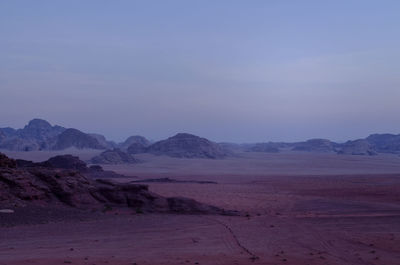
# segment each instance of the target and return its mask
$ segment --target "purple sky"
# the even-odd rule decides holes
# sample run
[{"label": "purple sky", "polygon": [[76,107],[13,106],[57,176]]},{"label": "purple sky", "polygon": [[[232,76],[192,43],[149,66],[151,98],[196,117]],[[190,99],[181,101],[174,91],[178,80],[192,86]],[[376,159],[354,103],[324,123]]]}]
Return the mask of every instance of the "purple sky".
[{"label": "purple sky", "polygon": [[110,139],[120,141],[131,135],[140,134],[155,140],[165,138],[179,132],[189,132],[217,141],[248,142],[273,141],[292,141],[320,137],[339,141],[364,137],[375,132],[400,133],[400,1],[277,1],[172,1],[0,1],[0,126],[22,127],[32,118],[43,118],[55,124],[103,134]]}]

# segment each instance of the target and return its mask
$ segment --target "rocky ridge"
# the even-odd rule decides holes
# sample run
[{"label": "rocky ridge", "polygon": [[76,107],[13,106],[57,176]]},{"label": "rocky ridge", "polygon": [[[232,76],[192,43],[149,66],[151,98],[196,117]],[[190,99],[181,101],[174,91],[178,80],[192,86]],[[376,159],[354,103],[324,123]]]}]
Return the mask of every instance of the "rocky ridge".
[{"label": "rocky ridge", "polygon": [[[18,166],[16,161],[0,153],[0,207],[5,208],[17,208],[32,205],[66,206],[81,209],[104,209],[105,206],[131,207],[142,212],[169,212],[197,214],[237,214],[234,212],[226,211],[216,207],[200,203],[190,199],[184,198],[165,198],[149,191],[146,185],[126,183],[128,184],[115,183],[110,180],[99,179],[94,180],[86,176],[78,170],[54,167],[54,162],[63,160],[64,162],[72,157],[57,158],[37,164],[33,163],[29,166]],[[75,158],[73,158],[74,163],[67,164],[77,164],[81,166],[83,162],[76,163]],[[50,168],[43,165],[52,165]]]}]

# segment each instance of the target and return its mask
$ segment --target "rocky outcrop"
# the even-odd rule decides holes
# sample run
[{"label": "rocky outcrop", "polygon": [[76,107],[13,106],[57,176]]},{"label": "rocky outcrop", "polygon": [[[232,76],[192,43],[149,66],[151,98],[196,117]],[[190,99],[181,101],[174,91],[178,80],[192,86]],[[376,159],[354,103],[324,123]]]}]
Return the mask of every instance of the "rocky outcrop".
[{"label": "rocky outcrop", "polygon": [[17,131],[18,136],[25,139],[35,139],[39,141],[45,142],[52,138],[56,137],[58,135],[64,131],[66,129],[60,126],[53,126],[48,122],[44,120],[40,119],[33,119],[22,129]]},{"label": "rocky outcrop", "polygon": [[91,159],[91,163],[96,164],[122,164],[129,163],[127,164],[137,163],[138,161],[131,155],[122,151],[119,149],[114,149],[112,150],[107,150],[103,152],[99,155]]},{"label": "rocky outcrop", "polygon": [[222,158],[228,155],[219,145],[208,140],[191,134],[184,133],[180,133],[176,135],[165,140],[160,141],[155,143],[151,145],[147,148],[146,152],[158,155],[165,155],[173,157],[184,158],[207,158],[211,159]]},{"label": "rocky outcrop", "polygon": [[318,152],[323,153],[331,152],[335,152],[336,150],[337,144],[326,139],[311,139],[304,142],[296,143],[292,150],[295,151]]},{"label": "rocky outcrop", "polygon": [[11,137],[13,138],[7,138],[0,142],[0,149],[3,149],[15,151],[30,151],[41,150],[41,147],[46,144],[42,144],[37,141],[33,139],[26,139],[15,137]]},{"label": "rocky outcrop", "polygon": [[80,149],[105,149],[105,147],[101,145],[98,141],[98,140],[91,136],[76,129],[71,128],[66,130],[57,137],[57,140],[53,148],[55,150],[60,150],[68,148],[73,147]]},{"label": "rocky outcrop", "polygon": [[6,137],[7,136],[3,133],[4,132],[0,130],[0,144]]},{"label": "rocky outcrop", "polygon": [[[125,184],[115,183],[109,180],[92,180],[86,177],[77,170],[43,167],[39,165],[27,167],[17,167],[16,162],[0,153],[0,208],[16,208],[29,205],[35,205],[68,206],[83,209],[104,209],[105,206],[110,207],[114,206],[125,207],[131,207],[137,211],[144,212],[164,212],[214,214],[235,214],[235,213],[211,206],[199,203],[193,200],[182,198],[166,198],[153,193],[149,191],[147,185],[131,184]],[[49,160],[58,162],[60,158]]]},{"label": "rocky outcrop", "polygon": [[13,159],[8,158],[7,156],[2,153],[0,153],[0,168],[16,168],[17,166],[17,164],[15,160]]},{"label": "rocky outcrop", "polygon": [[146,147],[150,145],[151,144],[149,140],[142,136],[130,136],[123,142],[118,145],[121,150],[127,150],[130,146],[135,145]]},{"label": "rocky outcrop", "polygon": [[51,126],[47,121],[40,119],[33,119],[22,129],[16,130],[8,127],[6,128],[1,128],[0,130],[5,137],[0,141],[0,148],[5,149],[17,151],[23,151],[44,150],[49,149],[53,143],[56,136],[65,130],[65,128],[58,126]]},{"label": "rocky outcrop", "polygon": [[400,153],[400,134],[396,135],[392,134],[373,134],[369,136],[366,139],[373,147],[377,152],[386,153]]},{"label": "rocky outcrop", "polygon": [[130,154],[136,154],[145,153],[147,150],[147,146],[146,146],[141,143],[134,143],[130,145],[127,149],[127,153]]},{"label": "rocky outcrop", "polygon": [[367,140],[363,139],[358,139],[360,140],[349,141],[342,145],[340,151],[339,149],[338,154],[359,155],[376,155],[377,153],[375,149],[373,147]]},{"label": "rocky outcrop", "polygon": [[90,133],[88,135],[96,139],[99,143],[102,146],[106,149],[110,149],[118,147],[116,143],[112,141],[108,141],[104,136],[100,134]]},{"label": "rocky outcrop", "polygon": [[104,136],[95,134],[90,135],[75,129],[67,129],[57,125],[53,126],[47,121],[40,119],[33,119],[22,129],[16,130],[12,128],[0,128],[0,149],[4,149],[16,151],[52,150],[59,150],[74,147],[81,149],[87,148],[96,149],[101,149],[112,148],[116,144],[106,140]]}]

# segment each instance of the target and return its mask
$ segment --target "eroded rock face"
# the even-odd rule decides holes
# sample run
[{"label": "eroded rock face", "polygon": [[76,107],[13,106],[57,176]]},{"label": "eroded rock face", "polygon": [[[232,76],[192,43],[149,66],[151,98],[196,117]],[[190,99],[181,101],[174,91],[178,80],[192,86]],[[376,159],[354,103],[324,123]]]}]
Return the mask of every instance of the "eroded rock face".
[{"label": "eroded rock face", "polygon": [[8,158],[7,156],[2,153],[0,153],[0,168],[16,168],[17,165],[15,160],[13,159]]},{"label": "eroded rock face", "polygon": [[69,169],[76,170],[82,172],[86,172],[88,169],[86,163],[80,160],[79,157],[70,155],[60,155],[53,157],[44,162],[36,164],[39,166],[54,168]]},{"label": "eroded rock face", "polygon": [[158,155],[165,155],[174,157],[185,158],[209,158],[211,159],[222,158],[228,155],[221,146],[208,140],[197,136],[185,133],[180,133],[176,135],[165,140],[160,141],[155,143],[148,147],[146,152],[151,153]]},{"label": "eroded rock face", "polygon": [[374,148],[367,140],[363,139],[358,139],[360,140],[349,141],[344,144],[338,153],[339,154],[359,155],[377,155],[377,153]]},{"label": "eroded rock face", "polygon": [[388,153],[400,153],[400,134],[396,135],[392,134],[373,134],[369,136],[366,139],[373,147],[377,152]]},{"label": "eroded rock face", "polygon": [[136,154],[145,153],[147,149],[147,146],[142,144],[143,143],[134,143],[130,145],[127,149],[127,153],[130,154]]},{"label": "eroded rock face", "polygon": [[97,139],[91,136],[76,129],[71,128],[66,130],[59,135],[58,134],[57,140],[53,148],[53,149],[58,150],[62,150],[71,147],[75,147],[79,149],[86,149],[84,148],[93,149],[105,149],[105,147],[100,144]]},{"label": "eroded rock face", "polygon": [[[202,204],[190,199],[180,198],[166,198],[153,193],[149,191],[147,185],[127,183],[122,184],[103,179],[93,180],[82,174],[79,170],[71,169],[56,168],[53,166],[65,165],[70,168],[81,168],[74,165],[83,165],[85,162],[77,162],[74,157],[58,157],[52,158],[45,162],[39,163],[32,163],[26,167],[18,167],[15,161],[0,153],[0,208],[13,208],[28,205],[53,205],[68,206],[83,209],[103,209],[105,205],[125,207],[130,207],[142,212],[165,212],[213,214],[236,214],[211,206]],[[65,158],[69,161],[73,161],[73,167],[69,162],[65,164]],[[44,167],[48,161],[51,167]],[[101,168],[96,168],[93,170],[101,172]]]},{"label": "eroded rock face", "polygon": [[296,151],[317,152],[325,153],[330,152],[335,152],[335,147],[336,149],[337,144],[326,139],[311,139],[304,142],[298,143],[297,142],[292,150]]},{"label": "eroded rock face", "polygon": [[128,163],[130,164],[139,162],[133,157],[133,156],[120,150],[121,149],[114,149],[112,150],[107,150],[103,152],[99,155],[91,159],[91,163],[96,164],[121,164]]},{"label": "eroded rock face", "polygon": [[123,150],[127,150],[130,146],[134,144],[138,144],[138,145],[146,147],[150,145],[151,144],[149,140],[142,136],[141,136],[135,135],[137,136],[132,136],[128,137],[125,141],[119,144],[119,148]]}]

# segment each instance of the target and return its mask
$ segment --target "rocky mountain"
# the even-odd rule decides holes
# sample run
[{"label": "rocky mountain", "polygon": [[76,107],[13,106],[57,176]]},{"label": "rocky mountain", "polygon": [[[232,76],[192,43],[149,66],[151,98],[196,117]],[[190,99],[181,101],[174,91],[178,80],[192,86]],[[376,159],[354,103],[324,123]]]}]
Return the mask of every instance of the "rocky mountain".
[{"label": "rocky mountain", "polygon": [[6,137],[7,136],[3,133],[4,132],[0,130],[0,142],[4,140]]},{"label": "rocky mountain", "polygon": [[124,164],[129,163],[127,164],[137,163],[138,161],[131,155],[122,151],[119,149],[115,149],[111,150],[107,150],[103,152],[99,155],[94,157],[91,159],[91,163],[96,164]]},{"label": "rocky mountain", "polygon": [[97,139],[91,136],[76,129],[70,128],[71,129],[67,129],[59,135],[58,136],[56,142],[53,147],[52,149],[57,150],[62,150],[67,148],[74,147],[80,149],[86,149],[84,148],[93,149],[105,149],[105,147],[100,144]]},{"label": "rocky mountain", "polygon": [[145,153],[147,151],[147,147],[149,146],[144,145],[141,143],[134,143],[130,145],[127,149],[127,153],[130,154],[136,154]]},{"label": "rocky mountain", "polygon": [[112,143],[107,141],[103,136],[96,134],[89,135],[76,129],[67,129],[57,125],[53,126],[47,121],[40,119],[32,119],[24,128],[16,130],[8,127],[4,128],[0,128],[0,149],[4,149],[16,151],[54,150],[59,150],[71,147],[75,147],[81,149],[86,148],[101,149],[105,149],[112,146]]},{"label": "rocky mountain", "polygon": [[[126,183],[122,184],[103,179],[95,180],[87,177],[78,170],[61,168],[45,167],[32,162],[26,167],[17,165],[16,161],[0,153],[0,208],[14,208],[38,205],[42,206],[46,205],[54,207],[67,207],[91,210],[97,209],[100,210],[113,206],[120,207],[129,207],[141,212],[173,212],[178,213],[225,214],[230,215],[237,214],[236,212],[228,211],[212,206],[200,203],[190,199],[173,197],[171,198],[166,198],[149,191],[147,185]],[[53,159],[55,162],[61,158]]]},{"label": "rocky mountain", "polygon": [[367,140],[363,139],[358,139],[360,140],[348,141],[341,146],[339,152],[338,150],[338,154],[359,155],[376,155],[377,153],[372,144],[370,144]]},{"label": "rocky mountain", "polygon": [[17,130],[17,135],[22,138],[27,139],[36,139],[36,140],[45,142],[47,140],[55,137],[64,131],[65,131],[65,128],[57,125],[53,126],[51,124],[44,120],[40,119],[32,119],[23,129]]},{"label": "rocky mountain", "polygon": [[400,153],[400,134],[396,135],[392,134],[373,134],[369,136],[366,139],[374,148],[377,152],[386,153]]},{"label": "rocky mountain", "polygon": [[119,144],[118,147],[122,150],[127,150],[129,147],[133,145],[146,147],[150,145],[151,143],[149,140],[142,136],[141,136],[135,135],[137,136],[132,136],[128,137],[125,141]]},{"label": "rocky mountain", "polygon": [[117,148],[115,147],[119,146],[114,142],[112,141],[108,141],[104,136],[100,134],[90,133],[88,135],[94,138],[98,141],[100,145],[107,149]]},{"label": "rocky mountain", "polygon": [[293,151],[297,151],[316,152],[324,152],[322,153],[331,152],[336,152],[336,147],[339,145],[326,139],[311,139],[304,142],[296,143],[294,144]]},{"label": "rocky mountain", "polygon": [[146,152],[158,155],[165,155],[173,157],[184,158],[207,158],[211,159],[222,158],[227,156],[226,150],[225,152],[222,147],[217,144],[206,139],[191,134],[185,133],[179,133],[165,140],[159,141],[151,145],[147,148]]},{"label": "rocky mountain", "polygon": [[6,128],[1,128],[0,130],[5,137],[0,140],[0,148],[5,149],[18,151],[22,151],[43,150],[50,149],[56,137],[66,129],[59,126],[51,126],[47,121],[40,119],[33,119],[22,129],[16,130],[8,127]]}]

